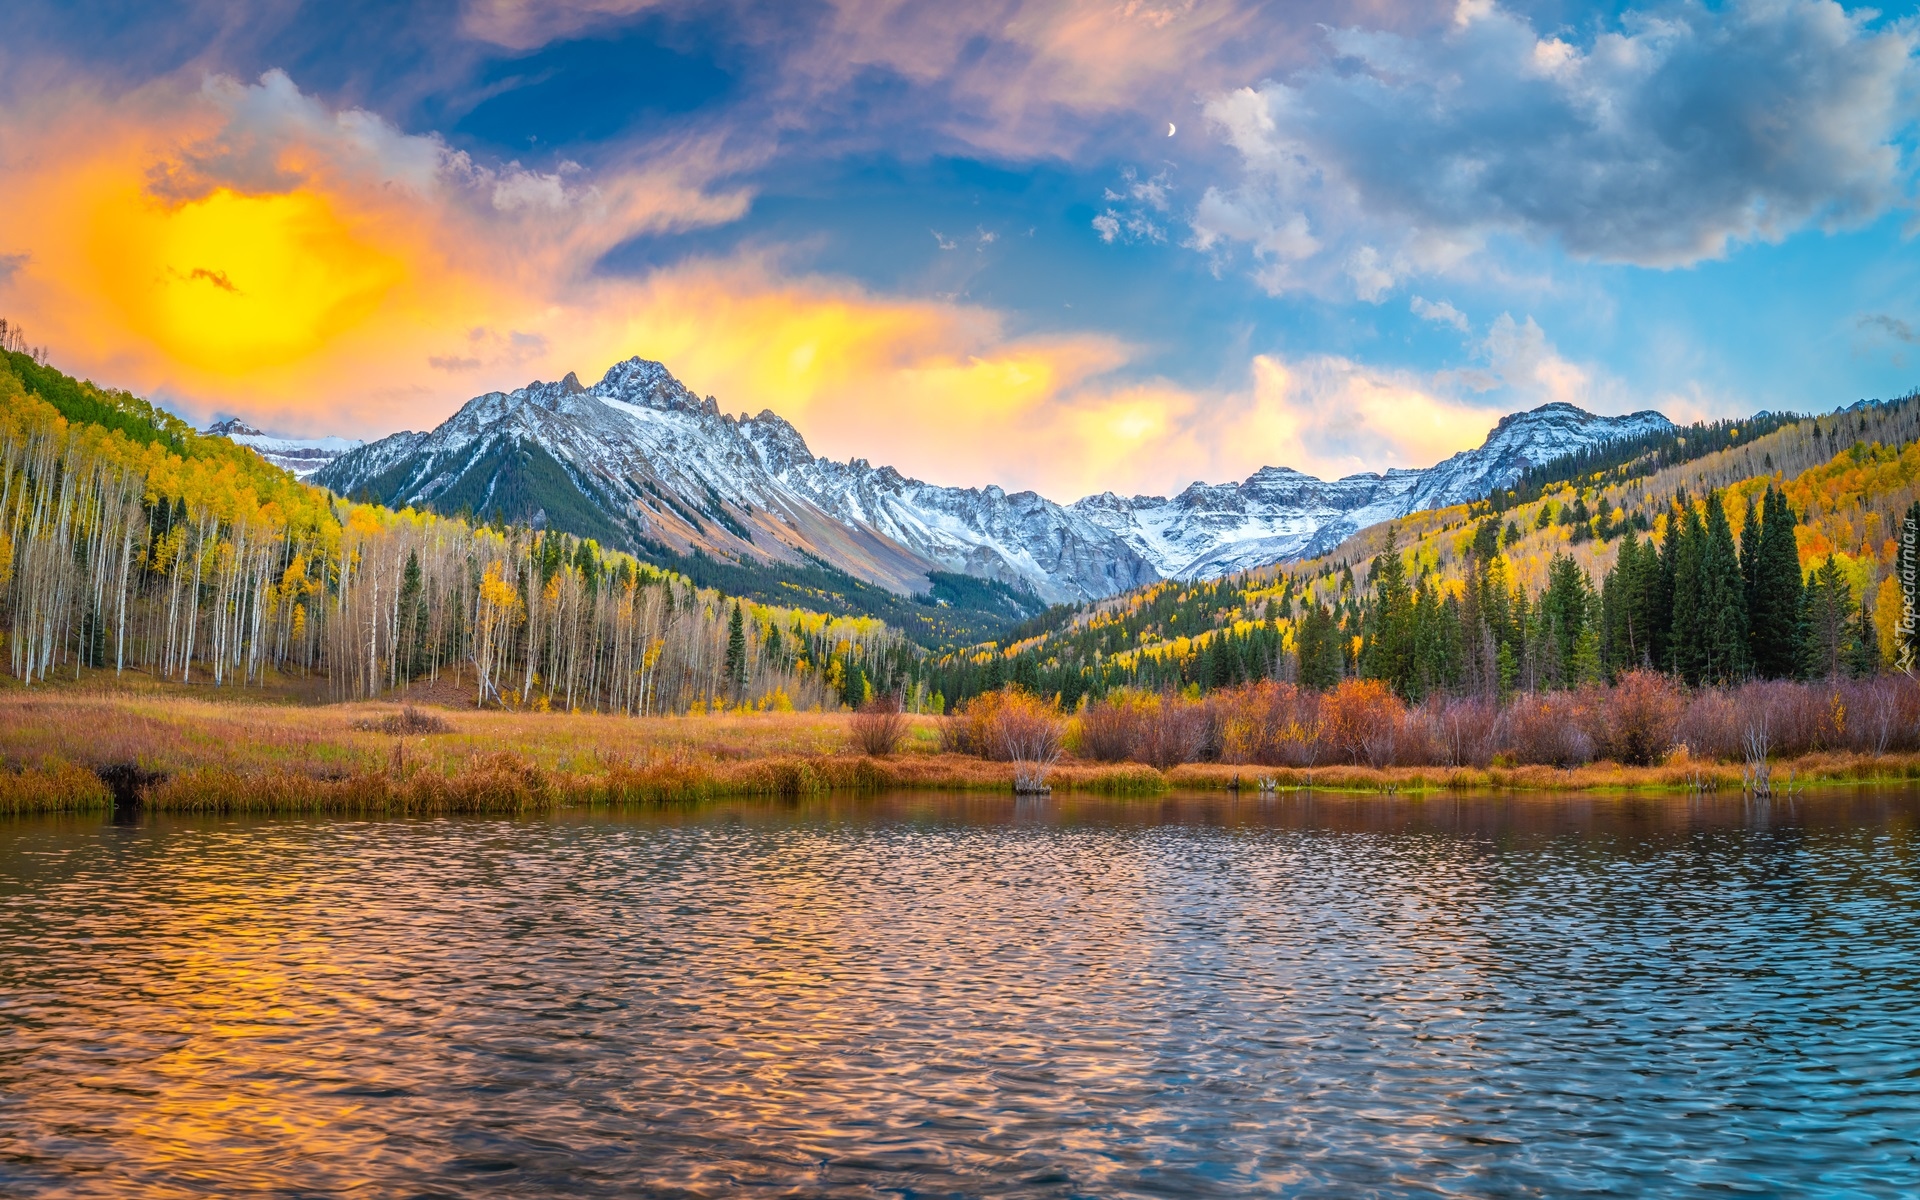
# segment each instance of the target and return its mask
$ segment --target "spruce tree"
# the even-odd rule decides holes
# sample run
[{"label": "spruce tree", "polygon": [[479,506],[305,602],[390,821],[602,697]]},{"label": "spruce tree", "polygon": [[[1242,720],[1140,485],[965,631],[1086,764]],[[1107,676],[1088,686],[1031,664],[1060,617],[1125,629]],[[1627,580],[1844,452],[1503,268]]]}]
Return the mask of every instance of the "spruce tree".
[{"label": "spruce tree", "polygon": [[1801,665],[1803,675],[1810,680],[1835,677],[1845,670],[1853,656],[1852,638],[1855,632],[1853,592],[1834,555],[1829,554],[1825,562],[1812,573],[1805,590],[1803,604]]},{"label": "spruce tree", "polygon": [[1382,553],[1373,562],[1370,579],[1375,594],[1364,619],[1364,640],[1360,673],[1366,677],[1384,680],[1404,697],[1411,697],[1415,688],[1412,638],[1413,596],[1407,581],[1406,569],[1398,551],[1396,529],[1389,525]]},{"label": "spruce tree", "polygon": [[1770,485],[1762,501],[1760,543],[1754,576],[1753,603],[1749,613],[1754,674],[1764,678],[1790,678],[1799,669],[1802,578],[1792,509],[1784,494]]},{"label": "spruce tree", "polygon": [[1720,492],[1709,492],[1705,517],[1705,538],[1699,555],[1701,612],[1699,661],[1702,678],[1712,682],[1726,683],[1745,676],[1748,671],[1748,625],[1745,594],[1736,547]]},{"label": "spruce tree", "polygon": [[1743,587],[1750,623],[1749,629],[1750,639],[1753,633],[1751,623],[1759,589],[1762,536],[1764,513],[1756,509],[1751,493],[1745,499],[1742,528],[1739,539],[1739,561]]},{"label": "spruce tree", "polygon": [[1701,556],[1706,534],[1700,515],[1683,494],[1670,514],[1662,571],[1672,579],[1668,668],[1691,684],[1700,683],[1703,668]]},{"label": "spruce tree", "polygon": [[732,605],[724,670],[733,703],[737,705],[741,701],[747,679],[747,644],[741,607],[737,601]]}]

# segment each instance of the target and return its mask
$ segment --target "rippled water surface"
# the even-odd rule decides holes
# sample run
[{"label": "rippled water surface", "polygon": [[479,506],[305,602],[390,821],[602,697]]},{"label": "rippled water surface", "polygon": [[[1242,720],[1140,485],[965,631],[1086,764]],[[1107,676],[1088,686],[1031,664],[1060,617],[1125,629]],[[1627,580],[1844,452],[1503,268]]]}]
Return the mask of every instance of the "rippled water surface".
[{"label": "rippled water surface", "polygon": [[1752,806],[1736,800],[1256,799],[1126,803],[910,797],[517,821],[22,820],[0,823],[0,1194],[15,1196],[1215,1195],[1913,1195],[1920,1189],[1920,888],[1916,886],[1914,794],[1861,792]]}]

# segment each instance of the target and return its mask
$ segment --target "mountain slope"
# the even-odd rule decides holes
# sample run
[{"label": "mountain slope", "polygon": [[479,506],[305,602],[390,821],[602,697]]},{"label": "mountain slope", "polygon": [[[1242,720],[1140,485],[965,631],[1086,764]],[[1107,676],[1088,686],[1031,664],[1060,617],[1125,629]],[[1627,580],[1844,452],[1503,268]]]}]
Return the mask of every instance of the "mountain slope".
[{"label": "mountain slope", "polygon": [[575,377],[477,397],[431,433],[400,433],[343,455],[314,476],[336,491],[393,505],[421,505],[567,529],[611,545],[675,555],[708,554],[720,560],[801,566],[820,562],[896,592],[926,594],[934,571],[956,572],[1009,584],[1050,602],[1091,600],[1167,578],[1204,578],[1321,552],[1364,527],[1430,506],[1476,498],[1555,458],[1672,425],[1655,412],[1608,419],[1560,403],[1504,418],[1482,446],[1424,470],[1398,470],[1323,481],[1284,467],[1264,468],[1240,484],[1194,484],[1172,498],[1102,494],[1063,506],[1029,491],[935,486],[861,459],[839,462],[813,456],[797,429],[774,413],[735,417],[689,391],[659,363],[636,358],[615,365],[589,388]]},{"label": "mountain slope", "polygon": [[343,454],[364,444],[361,440],[330,437],[311,439],[282,438],[264,433],[237,418],[229,418],[210,425],[200,433],[204,436],[224,437],[255,452],[272,464],[290,472],[298,478],[308,478]]}]

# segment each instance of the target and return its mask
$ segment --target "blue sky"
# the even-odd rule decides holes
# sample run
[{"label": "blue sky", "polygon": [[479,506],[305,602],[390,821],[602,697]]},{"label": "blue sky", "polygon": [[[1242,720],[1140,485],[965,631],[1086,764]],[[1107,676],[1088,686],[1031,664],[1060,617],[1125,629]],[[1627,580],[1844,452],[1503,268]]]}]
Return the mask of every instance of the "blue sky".
[{"label": "blue sky", "polygon": [[[1399,3],[1265,5],[1189,0],[948,5],[899,0],[681,5],[642,0],[487,0],[419,5],[26,3],[0,56],[0,203],[0,304],[83,374],[155,394],[195,419],[234,412],[287,432],[375,434],[434,423],[471,395],[645,353],[736,411],[771,407],[794,419],[820,452],[888,461],[936,482],[1034,486],[1064,501],[1087,490],[1164,491],[1277,463],[1327,473],[1426,463],[1477,441],[1500,413],[1557,399],[1612,413],[1653,406],[1683,418],[1831,407],[1920,386],[1920,286],[1913,247],[1915,24],[1911,13],[1790,0],[1710,5]],[[138,241],[158,258],[101,249]]]}]

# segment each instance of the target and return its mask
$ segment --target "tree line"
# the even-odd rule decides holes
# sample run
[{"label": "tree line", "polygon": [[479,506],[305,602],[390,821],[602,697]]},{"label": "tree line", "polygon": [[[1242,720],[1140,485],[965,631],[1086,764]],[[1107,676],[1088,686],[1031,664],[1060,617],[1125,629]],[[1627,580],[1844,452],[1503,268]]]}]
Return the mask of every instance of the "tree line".
[{"label": "tree line", "polygon": [[[1156,586],[1123,600],[1095,606],[1057,633],[1007,647],[985,647],[936,659],[933,672],[946,695],[958,700],[1012,683],[1071,705],[1119,688],[1205,692],[1273,678],[1325,690],[1351,678],[1382,680],[1408,703],[1444,695],[1499,697],[1606,682],[1635,669],[1658,670],[1690,685],[1725,685],[1747,680],[1869,677],[1885,669],[1874,601],[1832,553],[1803,573],[1796,531],[1798,517],[1782,488],[1771,486],[1744,501],[1737,533],[1720,490],[1699,499],[1677,492],[1656,524],[1637,514],[1598,533],[1619,540],[1613,564],[1597,581],[1567,552],[1554,555],[1537,590],[1516,583],[1504,553],[1516,535],[1501,513],[1486,516],[1465,536],[1462,570],[1449,579],[1430,566],[1411,570],[1392,529],[1359,587],[1351,565],[1310,580],[1291,575]],[[1910,555],[1920,539],[1920,502],[1908,510],[1902,540]],[[1914,652],[1911,621],[1895,632],[1896,657]],[[1916,570],[1908,570],[1902,598],[1911,613]],[[1571,504],[1540,515],[1581,516]]]},{"label": "tree line", "polygon": [[19,355],[0,365],[0,589],[9,672],[28,684],[91,668],[239,688],[308,675],[336,699],[373,697],[409,683],[449,680],[479,703],[646,714],[735,707],[829,706],[867,699],[875,688],[910,691],[910,653],[885,623],[741,601],[566,534],[498,527],[345,502],[297,481],[225,439],[206,438],[147,405],[58,375],[55,404],[21,379]]}]

